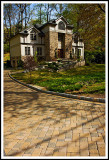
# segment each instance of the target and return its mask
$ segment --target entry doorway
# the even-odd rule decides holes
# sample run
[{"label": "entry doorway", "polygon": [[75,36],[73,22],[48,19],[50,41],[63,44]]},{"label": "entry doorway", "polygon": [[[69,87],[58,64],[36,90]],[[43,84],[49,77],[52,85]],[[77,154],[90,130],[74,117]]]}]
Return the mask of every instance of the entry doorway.
[{"label": "entry doorway", "polygon": [[58,49],[58,58],[64,58],[64,56],[63,49]]}]

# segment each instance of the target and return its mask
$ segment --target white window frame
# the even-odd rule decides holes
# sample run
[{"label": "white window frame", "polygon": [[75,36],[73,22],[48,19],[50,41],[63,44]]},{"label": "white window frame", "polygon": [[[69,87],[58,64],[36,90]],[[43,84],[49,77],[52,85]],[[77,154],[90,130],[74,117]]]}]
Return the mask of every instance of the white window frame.
[{"label": "white window frame", "polygon": [[36,32],[32,30],[30,33],[30,40],[34,40],[37,41],[37,36]]}]

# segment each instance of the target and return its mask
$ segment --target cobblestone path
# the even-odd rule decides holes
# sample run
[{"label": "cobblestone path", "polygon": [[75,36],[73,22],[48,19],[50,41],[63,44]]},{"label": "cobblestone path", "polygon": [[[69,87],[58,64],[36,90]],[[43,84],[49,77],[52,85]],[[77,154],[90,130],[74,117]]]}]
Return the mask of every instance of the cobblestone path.
[{"label": "cobblestone path", "polygon": [[7,156],[105,156],[105,104],[103,103],[90,102],[86,101],[78,100],[42,93],[35,91],[19,84],[10,79],[8,75],[8,71],[4,71],[4,149]]}]

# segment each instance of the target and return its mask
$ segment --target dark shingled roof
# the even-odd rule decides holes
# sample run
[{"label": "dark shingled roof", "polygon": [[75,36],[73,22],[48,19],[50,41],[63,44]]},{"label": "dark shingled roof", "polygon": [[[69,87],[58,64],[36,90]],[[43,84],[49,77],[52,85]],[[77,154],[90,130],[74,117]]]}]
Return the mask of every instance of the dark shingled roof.
[{"label": "dark shingled roof", "polygon": [[74,26],[72,25],[67,25],[68,28],[74,28]]},{"label": "dark shingled roof", "polygon": [[[52,19],[46,23],[42,24],[38,24],[32,25],[24,30],[20,32],[19,33],[19,34],[28,35],[28,31],[27,30],[32,27],[34,27],[40,32],[39,35],[39,36],[43,36],[46,35],[42,32],[42,28],[48,24],[57,25],[56,22],[56,20],[60,19],[58,18],[56,19]],[[72,28],[73,29],[74,28],[73,25],[69,25],[68,23],[63,16],[59,17],[65,20],[67,24],[66,25],[67,28]]]},{"label": "dark shingled roof", "polygon": [[20,32],[19,33],[24,35],[28,35],[28,31],[27,30],[32,27],[34,27],[39,30],[37,31],[40,31],[39,36],[44,36],[45,35],[39,28],[43,25],[39,24],[34,24],[36,25],[31,25],[31,26]]}]

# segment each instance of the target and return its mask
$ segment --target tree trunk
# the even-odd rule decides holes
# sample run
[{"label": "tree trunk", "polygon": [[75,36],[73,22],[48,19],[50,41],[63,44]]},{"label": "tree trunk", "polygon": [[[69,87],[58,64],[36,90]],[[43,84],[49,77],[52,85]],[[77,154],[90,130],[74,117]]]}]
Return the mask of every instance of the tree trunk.
[{"label": "tree trunk", "polygon": [[11,24],[11,15],[10,17],[11,9],[11,5],[9,5],[9,20],[10,30],[10,34],[9,39],[11,36],[11,27],[12,29]]},{"label": "tree trunk", "polygon": [[21,11],[21,24],[23,30],[23,11]]},{"label": "tree trunk", "polygon": [[26,24],[27,26],[26,21],[27,13],[26,9],[27,5],[25,3],[25,30],[26,28]]},{"label": "tree trunk", "polygon": [[49,20],[49,5],[48,3],[47,15],[47,23]]},{"label": "tree trunk", "polygon": [[40,6],[40,25],[41,23],[41,7],[43,6]]}]

